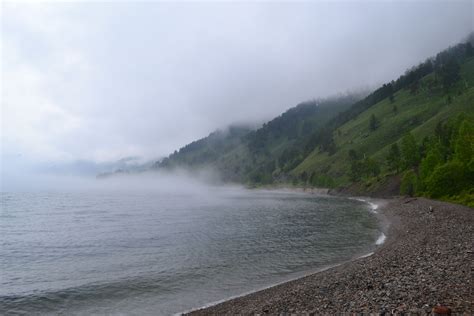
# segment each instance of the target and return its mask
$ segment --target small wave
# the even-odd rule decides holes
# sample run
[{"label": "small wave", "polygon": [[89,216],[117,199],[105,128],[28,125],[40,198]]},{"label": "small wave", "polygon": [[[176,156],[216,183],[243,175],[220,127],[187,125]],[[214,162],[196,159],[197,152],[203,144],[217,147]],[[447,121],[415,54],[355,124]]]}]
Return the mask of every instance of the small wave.
[{"label": "small wave", "polygon": [[363,258],[365,258],[373,255],[374,253],[375,252],[371,252],[367,254],[365,254],[363,255],[358,257],[358,259]]},{"label": "small wave", "polygon": [[[359,201],[366,203],[370,206],[370,211],[376,214],[378,214],[377,210],[379,206],[378,204],[377,204],[361,198],[351,198],[351,199]],[[382,245],[385,241],[386,240],[386,236],[382,231],[380,235],[378,238],[375,243],[378,246]],[[369,256],[373,254],[371,253],[367,255],[365,256]]]},{"label": "small wave", "polygon": [[[336,264],[330,265],[311,271],[299,275],[294,277],[289,278],[285,280],[273,283],[266,286],[261,287],[235,295],[232,295],[226,298],[211,302],[200,306],[196,308],[196,307],[189,309],[185,311],[172,314],[172,316],[182,316],[191,312],[200,310],[212,307],[224,302],[252,294],[261,291],[283,284],[300,279],[318,273],[323,272],[330,269],[341,265],[346,262],[342,262]],[[373,252],[363,256],[369,256],[373,254]]]},{"label": "small wave", "polygon": [[378,209],[379,205],[375,203],[369,201],[365,199],[359,198],[351,198],[349,199],[355,200],[366,203],[370,206],[370,209],[372,212],[377,214],[379,212],[375,211]]},{"label": "small wave", "polygon": [[368,201],[366,202],[370,205],[372,212],[377,213],[379,213],[375,210],[377,210],[379,206],[377,206],[379,205],[371,202],[369,202]]},{"label": "small wave", "polygon": [[381,233],[381,234],[377,240],[375,244],[379,246],[380,245],[381,245],[385,242],[386,238],[386,235],[383,233]]}]

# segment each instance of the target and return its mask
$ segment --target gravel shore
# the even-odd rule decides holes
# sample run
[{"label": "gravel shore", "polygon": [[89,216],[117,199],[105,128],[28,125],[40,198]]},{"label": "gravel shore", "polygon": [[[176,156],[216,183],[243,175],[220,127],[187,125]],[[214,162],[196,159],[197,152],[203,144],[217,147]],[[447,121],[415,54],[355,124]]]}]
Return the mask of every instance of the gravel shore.
[{"label": "gravel shore", "polygon": [[474,311],[473,270],[474,210],[463,206],[420,198],[392,199],[378,210],[390,221],[385,243],[371,256],[355,260],[330,269],[244,296],[230,300],[208,308],[192,311],[190,315],[259,314],[332,314],[344,312],[351,313],[411,313],[422,314],[431,313],[436,305],[447,306],[453,313],[471,315]]}]

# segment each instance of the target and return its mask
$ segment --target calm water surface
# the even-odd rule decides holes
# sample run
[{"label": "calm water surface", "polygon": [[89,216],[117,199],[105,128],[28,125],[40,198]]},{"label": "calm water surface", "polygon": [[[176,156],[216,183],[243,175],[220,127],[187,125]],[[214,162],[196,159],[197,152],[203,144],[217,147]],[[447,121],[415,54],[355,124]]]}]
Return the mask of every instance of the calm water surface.
[{"label": "calm water surface", "polygon": [[143,192],[1,193],[0,228],[0,313],[83,314],[99,313],[144,315],[149,314],[169,315],[260,288],[298,276],[310,271],[340,262],[371,251],[380,232],[375,217],[364,202],[340,198],[283,192],[214,189],[204,192],[169,195],[156,192]]}]

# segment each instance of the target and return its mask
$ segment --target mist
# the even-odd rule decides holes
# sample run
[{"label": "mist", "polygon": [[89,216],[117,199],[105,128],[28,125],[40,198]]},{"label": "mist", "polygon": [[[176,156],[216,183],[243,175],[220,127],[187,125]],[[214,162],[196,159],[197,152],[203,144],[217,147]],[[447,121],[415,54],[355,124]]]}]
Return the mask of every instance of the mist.
[{"label": "mist", "polygon": [[163,157],[186,144],[236,122],[253,124],[269,120],[302,101],[378,85],[396,78],[408,68],[463,39],[472,29],[472,1],[398,2],[324,2],[272,3],[268,2],[212,3],[129,2],[111,3],[82,2],[40,3],[2,1],[2,80],[1,105],[2,109],[1,158],[2,182],[23,183],[24,164],[40,170],[52,165],[72,165],[77,161],[88,161],[98,164],[109,163],[130,156],[149,161]]},{"label": "mist", "polygon": [[[75,192],[90,192],[101,193],[121,192],[125,193],[140,192],[164,195],[172,195],[207,198],[218,197],[227,193],[238,194],[244,191],[244,187],[236,184],[223,183],[217,173],[211,169],[203,169],[192,171],[181,169],[123,173],[114,173],[104,177],[98,177],[90,175],[52,173],[27,170],[22,174],[16,172],[14,177],[10,177],[9,181],[3,182],[0,191],[5,192],[56,192],[60,193]],[[4,175],[8,177],[8,172]]]}]

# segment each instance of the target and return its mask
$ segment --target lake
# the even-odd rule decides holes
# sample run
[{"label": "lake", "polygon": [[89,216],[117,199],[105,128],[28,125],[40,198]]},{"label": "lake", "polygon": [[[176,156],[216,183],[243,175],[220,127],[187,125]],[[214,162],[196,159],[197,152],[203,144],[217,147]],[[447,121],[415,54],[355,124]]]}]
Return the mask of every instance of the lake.
[{"label": "lake", "polygon": [[238,188],[212,187],[204,190],[176,193],[151,190],[124,190],[27,193],[1,193],[0,228],[0,313],[89,314],[93,313],[170,315],[285,281],[371,252],[380,233],[378,222],[369,205],[361,201],[286,191],[247,190]]}]

